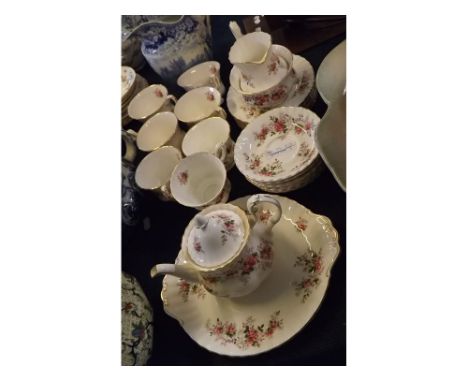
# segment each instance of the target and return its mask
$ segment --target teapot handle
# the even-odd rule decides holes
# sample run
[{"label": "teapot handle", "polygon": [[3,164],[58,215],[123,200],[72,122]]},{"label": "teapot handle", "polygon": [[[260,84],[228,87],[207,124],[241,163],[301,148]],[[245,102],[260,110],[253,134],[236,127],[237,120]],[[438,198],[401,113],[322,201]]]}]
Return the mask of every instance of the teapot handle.
[{"label": "teapot handle", "polygon": [[[272,196],[267,194],[258,194],[250,197],[247,201],[247,208],[249,213],[255,217],[256,221],[256,226],[260,223],[261,225],[270,230],[272,229],[275,224],[279,221],[282,215],[282,209],[280,204],[278,200]],[[261,211],[257,215],[258,209],[258,203],[268,203],[274,206],[276,211],[272,213],[269,209],[265,209]]]}]

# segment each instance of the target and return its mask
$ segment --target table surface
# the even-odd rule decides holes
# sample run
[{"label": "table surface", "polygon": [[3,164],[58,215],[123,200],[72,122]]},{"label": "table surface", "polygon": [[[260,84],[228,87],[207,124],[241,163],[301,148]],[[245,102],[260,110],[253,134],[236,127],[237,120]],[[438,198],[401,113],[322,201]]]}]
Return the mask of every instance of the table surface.
[{"label": "table surface", "polygon": [[[308,208],[313,212],[329,217],[339,234],[340,254],[333,269],[328,289],[321,306],[312,319],[301,332],[281,346],[269,352],[251,357],[233,358],[212,353],[201,347],[188,336],[176,320],[165,314],[160,296],[163,278],[151,279],[149,272],[154,264],[174,261],[180,247],[180,241],[185,227],[197,211],[172,202],[163,202],[149,194],[142,194],[143,217],[148,217],[151,224],[149,229],[145,229],[141,221],[136,227],[122,227],[122,270],[136,277],[141,285],[154,310],[154,336],[153,353],[147,365],[346,365],[346,195],[337,184],[329,170],[325,169],[311,184],[299,190],[283,194]],[[228,60],[228,52],[235,40],[228,27],[229,21],[236,20],[241,26],[244,16],[212,16],[213,46],[214,59],[221,63],[221,77],[227,89],[229,84],[229,72],[232,66]],[[316,73],[320,64],[329,51],[346,38],[344,33],[299,54],[310,62]],[[263,192],[248,182],[236,168],[234,168],[227,174],[232,183],[231,200],[247,195]],[[184,91],[171,84],[165,84],[147,64],[139,73],[151,83],[164,83],[174,95],[180,96]],[[319,95],[317,101],[311,109],[322,118],[327,107]],[[237,138],[240,131],[232,117],[228,115],[233,140]],[[138,131],[140,124],[135,121],[125,127]],[[136,161],[141,160],[141,153]]]}]

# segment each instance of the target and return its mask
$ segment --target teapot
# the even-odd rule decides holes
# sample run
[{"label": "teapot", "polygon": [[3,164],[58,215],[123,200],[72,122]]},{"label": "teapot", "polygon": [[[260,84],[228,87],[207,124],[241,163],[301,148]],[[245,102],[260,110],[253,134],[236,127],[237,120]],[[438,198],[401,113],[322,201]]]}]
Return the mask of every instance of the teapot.
[{"label": "teapot", "polygon": [[[182,240],[182,246],[176,264],[157,264],[151,270],[151,277],[161,274],[169,274],[191,282],[201,283],[209,293],[221,297],[240,297],[251,293],[264,281],[271,271],[274,257],[272,242],[272,229],[282,216],[281,206],[277,199],[269,195],[263,194],[258,194],[250,197],[247,201],[247,208],[249,216],[241,209],[231,204],[217,204],[205,208],[192,219],[186,228]],[[270,204],[274,208],[267,208]]]}]

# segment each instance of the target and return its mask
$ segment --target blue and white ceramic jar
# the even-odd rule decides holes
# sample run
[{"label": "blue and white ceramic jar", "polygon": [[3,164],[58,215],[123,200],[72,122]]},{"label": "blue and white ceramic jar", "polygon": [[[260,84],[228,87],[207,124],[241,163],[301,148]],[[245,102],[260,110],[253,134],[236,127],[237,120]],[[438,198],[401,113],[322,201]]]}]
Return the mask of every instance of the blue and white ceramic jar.
[{"label": "blue and white ceramic jar", "polygon": [[201,62],[212,60],[211,39],[211,30],[209,22],[209,16],[122,16],[122,26],[124,35],[128,38],[136,34],[141,38],[141,50],[146,60],[156,73],[161,76],[163,80],[169,83],[174,83],[179,75],[189,68]]}]

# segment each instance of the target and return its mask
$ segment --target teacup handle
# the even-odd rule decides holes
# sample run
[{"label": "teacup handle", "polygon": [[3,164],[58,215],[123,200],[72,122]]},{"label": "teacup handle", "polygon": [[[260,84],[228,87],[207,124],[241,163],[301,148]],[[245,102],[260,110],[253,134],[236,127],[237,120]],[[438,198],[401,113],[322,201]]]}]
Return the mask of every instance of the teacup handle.
[{"label": "teacup handle", "polygon": [[[280,204],[278,200],[270,195],[264,194],[257,194],[250,197],[247,201],[247,208],[249,213],[255,217],[256,221],[255,227],[256,226],[260,225],[269,230],[271,230],[275,224],[279,221],[282,215],[282,209]],[[273,213],[269,210],[261,211],[261,215],[257,215],[259,203],[268,203],[274,206],[276,211]]]},{"label": "teacup handle", "polygon": [[227,115],[225,111],[222,107],[218,107],[215,112],[218,115],[222,118],[225,119],[227,119]]},{"label": "teacup handle", "polygon": [[159,198],[164,201],[170,201],[174,200],[171,193],[169,183],[162,185],[160,188]]},{"label": "teacup handle", "polygon": [[216,146],[216,155],[220,160],[224,162],[224,161],[226,157],[226,149],[225,145],[221,142],[219,142]]},{"label": "teacup handle", "polygon": [[177,102],[178,101],[176,97],[172,95],[169,94],[167,97],[168,100],[173,102],[174,104],[174,106]]},{"label": "teacup handle", "polygon": [[213,73],[215,74],[211,74],[209,78],[209,83],[218,90],[220,90],[221,86],[220,87],[220,82],[218,78],[217,73]]}]

